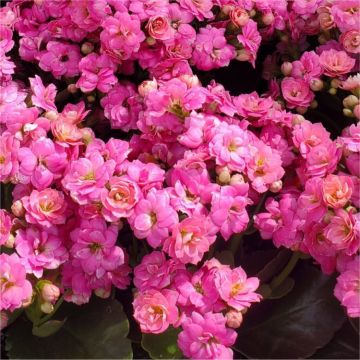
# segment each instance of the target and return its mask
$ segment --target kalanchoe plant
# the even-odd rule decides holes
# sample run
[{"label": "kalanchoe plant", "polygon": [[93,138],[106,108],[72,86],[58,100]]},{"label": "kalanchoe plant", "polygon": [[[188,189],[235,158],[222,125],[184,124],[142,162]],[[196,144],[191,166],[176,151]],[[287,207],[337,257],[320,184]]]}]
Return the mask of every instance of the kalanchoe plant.
[{"label": "kalanchoe plant", "polygon": [[[5,337],[4,358],[176,358],[209,359],[253,358],[358,358],[357,320],[360,316],[360,193],[360,74],[356,72],[359,66],[360,41],[358,0],[83,0],[11,0],[0,9],[0,175],[1,185],[0,236],[1,328]],[[223,84],[231,84],[231,92]]]}]

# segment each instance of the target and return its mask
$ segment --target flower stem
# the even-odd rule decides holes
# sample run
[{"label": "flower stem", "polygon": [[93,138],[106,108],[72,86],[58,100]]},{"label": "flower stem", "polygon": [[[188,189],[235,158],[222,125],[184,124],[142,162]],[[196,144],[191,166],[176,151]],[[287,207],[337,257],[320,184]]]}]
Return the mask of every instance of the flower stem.
[{"label": "flower stem", "polygon": [[291,257],[288,263],[285,267],[280,274],[273,279],[270,284],[271,289],[274,289],[280,285],[288,276],[293,270],[295,267],[297,263],[300,258],[300,253],[298,252],[294,252]]},{"label": "flower stem", "polygon": [[62,304],[64,300],[66,293],[66,291],[59,299],[55,305],[53,311],[49,314],[48,314],[40,319],[39,320],[35,325],[35,326],[39,326],[41,325],[53,317],[54,313],[55,314]]}]

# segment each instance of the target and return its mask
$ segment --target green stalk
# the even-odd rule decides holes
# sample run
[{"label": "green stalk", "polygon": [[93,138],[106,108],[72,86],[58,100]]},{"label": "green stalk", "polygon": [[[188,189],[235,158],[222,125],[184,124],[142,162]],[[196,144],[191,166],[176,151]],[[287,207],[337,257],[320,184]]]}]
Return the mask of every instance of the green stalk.
[{"label": "green stalk", "polygon": [[298,252],[294,252],[288,263],[285,267],[280,274],[273,279],[270,284],[271,289],[275,289],[277,287],[288,277],[295,267],[297,263],[300,258],[300,253]]},{"label": "green stalk", "polygon": [[52,318],[55,314],[62,304],[64,300],[66,292],[59,298],[59,299],[55,305],[53,311],[49,314],[48,314],[40,319],[39,320],[36,324],[33,325],[38,326],[40,326],[41,325]]}]

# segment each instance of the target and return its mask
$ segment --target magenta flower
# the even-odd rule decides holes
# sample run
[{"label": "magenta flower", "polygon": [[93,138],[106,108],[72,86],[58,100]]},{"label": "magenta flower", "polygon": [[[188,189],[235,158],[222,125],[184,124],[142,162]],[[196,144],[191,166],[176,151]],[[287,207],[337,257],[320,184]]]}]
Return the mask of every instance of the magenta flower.
[{"label": "magenta flower", "polygon": [[226,318],[220,313],[208,313],[203,316],[196,312],[193,312],[189,318],[182,324],[183,331],[179,334],[178,341],[178,345],[184,355],[192,359],[233,359],[233,353],[230,346],[234,344],[237,336],[235,331],[226,327]]},{"label": "magenta flower", "polygon": [[291,77],[287,77],[282,80],[281,85],[281,89],[283,96],[287,103],[288,108],[302,107],[307,108],[310,104],[313,99],[314,99],[314,95],[310,88],[308,83],[302,79],[296,79]]},{"label": "magenta flower", "polygon": [[12,218],[8,212],[6,210],[0,209],[0,246],[4,245],[8,241],[10,234],[12,226]]},{"label": "magenta flower", "polygon": [[261,42],[261,37],[258,31],[256,22],[250,19],[246,23],[242,28],[242,33],[236,37],[239,42],[244,48],[244,52],[241,56],[240,60],[247,60],[251,62],[254,68],[255,66],[255,61],[257,56],[257,52]]},{"label": "magenta flower", "polygon": [[35,106],[39,107],[45,110],[52,110],[57,111],[55,104],[56,91],[56,87],[54,84],[50,84],[46,87],[44,86],[40,77],[35,74],[35,78],[29,78],[31,89],[33,93],[31,98],[32,102]]},{"label": "magenta flower", "polygon": [[1,294],[0,301],[0,310],[9,310],[11,312],[20,307],[24,304],[30,302],[32,294],[32,285],[26,278],[25,268],[21,263],[21,261],[16,254],[9,255],[5,254],[0,254],[0,261]]},{"label": "magenta flower", "polygon": [[85,273],[89,275],[93,275],[100,279],[107,271],[112,271],[124,263],[124,253],[122,249],[115,245],[117,239],[118,231],[117,227],[113,225],[107,227],[106,222],[102,219],[95,219],[90,221],[84,220],[81,222],[80,227],[71,232],[71,238],[74,243],[70,251],[73,257],[79,260],[81,266]]}]

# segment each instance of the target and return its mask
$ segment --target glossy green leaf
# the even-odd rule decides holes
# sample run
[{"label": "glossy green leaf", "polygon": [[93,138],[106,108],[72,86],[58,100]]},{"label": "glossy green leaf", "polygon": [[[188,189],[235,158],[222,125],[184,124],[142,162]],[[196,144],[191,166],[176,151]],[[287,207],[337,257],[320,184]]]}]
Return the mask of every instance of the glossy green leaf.
[{"label": "glossy green leaf", "polygon": [[66,320],[66,319],[62,320],[50,320],[39,326],[34,326],[32,330],[32,334],[39,337],[47,337],[54,334],[61,329]]},{"label": "glossy green leaf", "polygon": [[180,331],[181,330],[170,327],[164,333],[158,334],[143,334],[141,343],[143,348],[147,351],[152,359],[177,359],[184,358],[180,350],[177,345],[177,338]]},{"label": "glossy green leaf", "polygon": [[64,319],[67,315],[67,320],[59,331],[54,334],[44,338],[32,335],[32,323],[25,317],[21,317],[9,328],[6,339],[6,348],[9,358],[31,358],[35,359],[54,358],[85,358],[89,359],[100,358],[106,358],[127,359],[132,358],[131,342],[126,337],[129,330],[129,326],[128,321],[123,311],[122,306],[118,301],[110,299],[105,300],[94,297],[89,304],[81,306],[77,306],[70,304],[63,304],[56,316],[59,319]]},{"label": "glossy green leaf", "polygon": [[292,275],[295,281],[295,286],[289,294],[277,300],[265,300],[258,304],[253,305],[244,317],[244,321],[239,330],[239,334],[235,348],[250,358],[304,358],[310,356],[330,341],[334,334],[342,325],[344,321],[344,314],[338,302],[333,296],[334,278],[323,275],[316,267],[301,263],[295,270]]}]

